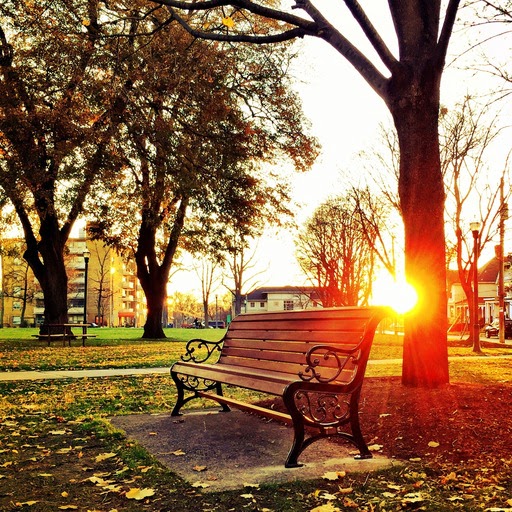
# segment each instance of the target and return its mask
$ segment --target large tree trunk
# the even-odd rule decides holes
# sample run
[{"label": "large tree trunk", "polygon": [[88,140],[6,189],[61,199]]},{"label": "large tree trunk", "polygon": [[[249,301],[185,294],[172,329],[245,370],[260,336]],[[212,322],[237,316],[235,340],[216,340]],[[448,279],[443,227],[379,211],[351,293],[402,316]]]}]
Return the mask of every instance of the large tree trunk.
[{"label": "large tree trunk", "polygon": [[162,324],[164,303],[166,295],[166,286],[167,280],[162,280],[160,283],[155,280],[151,280],[148,287],[144,288],[147,304],[147,317],[142,338],[149,339],[162,339],[166,338]]},{"label": "large tree trunk", "polygon": [[[26,251],[24,257],[32,270],[41,287],[44,298],[44,324],[62,324],[67,323],[68,319],[67,287],[68,281],[63,252],[63,245],[60,241],[61,236],[58,228],[50,232],[41,232],[41,241],[38,243],[29,243]],[[43,326],[41,333],[47,329]]]},{"label": "large tree trunk", "polygon": [[440,71],[426,62],[423,68],[416,68],[414,74],[409,68],[401,74],[400,84],[392,80],[390,90],[390,105],[398,135],[400,147],[400,167],[399,192],[405,231],[405,268],[407,277],[418,292],[419,301],[416,308],[405,318],[404,356],[402,374],[402,381],[404,385],[434,387],[448,383],[446,270],[444,224],[444,209],[445,195],[440,163],[438,133],[439,89]]},{"label": "large tree trunk", "polygon": [[137,276],[145,294],[147,303],[147,318],[144,328],[143,338],[158,339],[166,338],[162,325],[162,317],[165,300],[167,296],[166,289],[173,260],[184,223],[189,198],[180,198],[173,225],[161,264],[159,263],[157,255],[157,241],[156,232],[161,222],[156,213],[162,201],[158,196],[158,200],[143,209],[141,225],[140,225],[135,259],[137,268]]}]

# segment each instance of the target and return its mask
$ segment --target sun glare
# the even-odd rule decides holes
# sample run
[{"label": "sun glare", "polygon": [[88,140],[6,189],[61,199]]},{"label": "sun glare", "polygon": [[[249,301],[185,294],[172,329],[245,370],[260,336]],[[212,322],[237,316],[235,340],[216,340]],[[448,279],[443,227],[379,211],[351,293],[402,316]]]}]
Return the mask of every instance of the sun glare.
[{"label": "sun glare", "polygon": [[395,281],[390,277],[379,279],[374,283],[373,294],[373,303],[377,305],[384,305],[389,306],[399,314],[405,314],[414,308],[418,300],[418,296],[416,291],[410,284],[405,281]]}]

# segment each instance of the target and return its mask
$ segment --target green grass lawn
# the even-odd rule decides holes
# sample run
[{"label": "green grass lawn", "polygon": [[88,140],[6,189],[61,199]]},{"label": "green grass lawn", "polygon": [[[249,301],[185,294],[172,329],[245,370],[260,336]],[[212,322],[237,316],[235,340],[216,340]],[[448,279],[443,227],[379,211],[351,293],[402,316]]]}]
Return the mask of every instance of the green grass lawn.
[{"label": "green grass lawn", "polygon": [[[454,510],[484,510],[488,503],[504,504],[510,496],[504,486],[471,487],[472,502],[450,502],[455,493],[444,482],[460,478],[466,486],[465,468],[445,468],[420,462],[409,463],[387,471],[364,474],[352,473],[337,481],[324,480],[320,475],[316,480],[219,493],[203,494],[165,468],[139,445],[111,427],[108,418],[115,415],[141,413],[169,413],[176,400],[176,392],[169,375],[148,375],[144,376],[9,382],[0,383],[0,485],[0,510],[31,510],[35,512],[48,512],[61,509],[134,512],[167,510],[180,511],[198,510],[222,512],[237,510],[284,512],[340,511],[344,510],[379,511],[419,509],[435,512]],[[183,352],[187,340],[196,337],[218,340],[224,335],[222,330],[166,329],[167,341],[141,340],[142,329],[94,329],[99,336],[83,347],[77,342],[68,348],[54,342],[50,347],[31,338],[32,329],[0,329],[0,371],[129,367],[169,367]],[[449,348],[452,381],[488,384],[507,382],[512,369],[512,359],[507,357],[477,358],[472,356],[471,347],[453,346]],[[393,335],[376,334],[367,376],[398,376],[401,370],[402,337]],[[155,494],[140,502],[127,498],[133,488],[148,490]],[[238,389],[229,389],[230,394],[241,400],[252,401],[260,398],[257,394]],[[511,353],[507,348],[484,348],[486,354],[499,356]],[[510,474],[492,474],[496,482],[508,481]],[[192,401],[190,407],[211,406],[211,402]],[[414,506],[421,490],[422,500]]]},{"label": "green grass lawn", "polygon": [[[147,367],[168,367],[184,353],[186,342],[193,338],[200,338],[212,341],[220,340],[226,331],[219,329],[164,329],[167,340],[142,340],[143,328],[101,328],[91,329],[98,337],[87,341],[86,347],[82,347],[80,340],[73,341],[71,347],[63,347],[60,341],[52,343],[49,348],[45,341],[38,341],[30,336],[37,333],[37,329],[3,328],[0,332],[0,371],[81,369]],[[390,334],[377,333],[372,348],[370,360],[402,360],[403,336]],[[394,362],[387,366],[381,365],[377,368],[369,368],[369,374],[388,375],[399,375],[401,363]],[[449,346],[449,356],[472,356],[471,348],[462,346]],[[512,348],[485,348],[486,355],[497,355],[512,354]]]}]

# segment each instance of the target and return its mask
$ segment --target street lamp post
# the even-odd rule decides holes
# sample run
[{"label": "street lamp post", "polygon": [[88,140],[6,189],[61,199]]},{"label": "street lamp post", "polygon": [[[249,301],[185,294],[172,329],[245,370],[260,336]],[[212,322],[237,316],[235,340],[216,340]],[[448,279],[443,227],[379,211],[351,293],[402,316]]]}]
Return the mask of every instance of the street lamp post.
[{"label": "street lamp post", "polygon": [[90,253],[86,248],[83,254],[85,264],[84,283],[84,308],[83,323],[86,324],[87,322],[87,300],[88,278],[88,268]]},{"label": "street lamp post", "polygon": [[478,249],[479,233],[481,224],[478,221],[470,222],[470,227],[473,237],[473,308],[474,312],[472,337],[473,339],[473,352],[481,352],[480,336],[479,313],[478,315],[479,305],[478,280]]}]

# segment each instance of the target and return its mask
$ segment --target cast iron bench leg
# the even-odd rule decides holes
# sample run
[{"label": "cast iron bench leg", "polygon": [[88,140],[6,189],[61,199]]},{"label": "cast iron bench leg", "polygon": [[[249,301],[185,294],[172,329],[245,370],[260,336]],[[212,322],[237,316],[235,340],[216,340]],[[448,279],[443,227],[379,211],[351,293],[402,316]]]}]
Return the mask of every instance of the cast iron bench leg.
[{"label": "cast iron bench leg", "polygon": [[296,386],[292,384],[285,389],[283,395],[283,401],[291,417],[294,431],[294,438],[285,463],[285,468],[302,467],[303,465],[298,462],[298,457],[305,447],[304,445],[305,429],[303,416],[297,408],[295,401]]},{"label": "cast iron bench leg", "polygon": [[[217,382],[216,385],[216,391],[219,396],[223,396],[222,385],[220,382]],[[229,412],[231,411],[230,407],[226,404],[225,403],[221,403],[221,411],[219,412]]]},{"label": "cast iron bench leg", "polygon": [[350,406],[350,422],[352,434],[356,445],[360,452],[360,454],[354,457],[357,459],[369,459],[374,458],[372,454],[369,450],[361,431],[359,419],[359,409],[358,405],[359,403],[360,389],[351,395]]},{"label": "cast iron bench leg", "polygon": [[184,388],[183,383],[177,376],[177,375],[171,372],[171,376],[175,383],[177,391],[177,400],[175,405],[171,413],[171,416],[180,416],[181,414],[179,411],[185,402],[184,397]]}]

